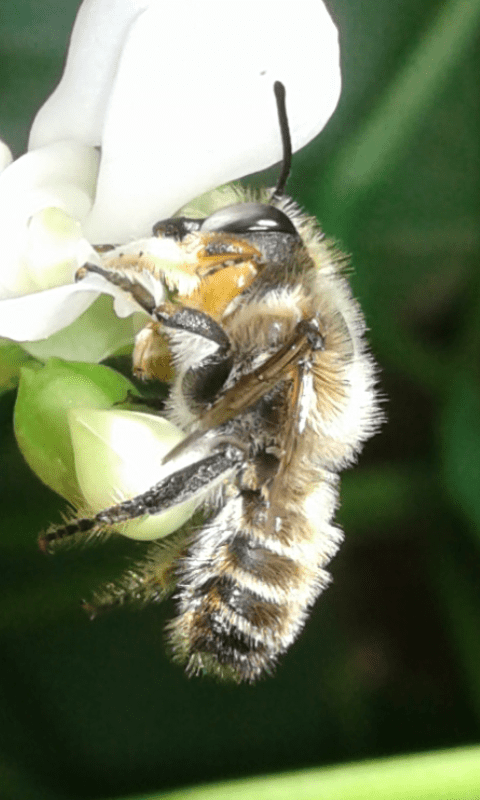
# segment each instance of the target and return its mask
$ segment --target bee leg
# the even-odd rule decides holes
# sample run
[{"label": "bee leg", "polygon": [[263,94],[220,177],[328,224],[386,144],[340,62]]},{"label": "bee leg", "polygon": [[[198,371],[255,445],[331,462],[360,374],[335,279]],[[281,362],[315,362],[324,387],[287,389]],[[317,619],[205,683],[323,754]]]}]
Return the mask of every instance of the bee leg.
[{"label": "bee leg", "polygon": [[173,379],[174,374],[168,342],[160,322],[151,320],[136,336],[133,354],[133,371],[135,376],[144,380],[156,379],[165,382],[169,382]]},{"label": "bee leg", "polygon": [[[213,399],[221,388],[229,374],[233,363],[233,354],[229,338],[223,329],[212,317],[198,310],[186,306],[180,307],[167,304],[157,307],[154,314],[165,327],[170,340],[170,346],[175,356],[176,351],[180,353],[183,372],[180,383],[182,395],[192,411],[199,411]],[[191,356],[185,356],[188,352]]]},{"label": "bee leg", "polygon": [[117,271],[109,270],[87,261],[77,272],[75,278],[77,281],[82,279],[89,273],[94,273],[99,275],[112,284],[118,287],[130,295],[138,304],[142,308],[150,315],[154,311],[156,304],[153,294],[146,289],[141,283],[133,280],[125,274]]},{"label": "bee leg", "polygon": [[166,303],[156,307],[153,314],[165,327],[175,329],[182,331],[186,334],[191,334],[215,343],[221,348],[225,350],[230,348],[230,342],[228,336],[220,325],[210,316],[196,309],[185,306],[177,306]]},{"label": "bee leg", "polygon": [[119,523],[145,516],[158,514],[174,506],[199,496],[199,503],[205,498],[205,491],[211,484],[213,489],[222,479],[244,459],[243,451],[232,442],[226,440],[215,447],[214,452],[169,475],[146,492],[101,511],[89,518],[80,518],[41,535],[39,541],[40,550],[46,551],[53,542],[81,533],[93,533],[107,530]]},{"label": "bee leg", "polygon": [[193,498],[200,494],[203,499],[205,489],[239,464],[244,458],[243,451],[230,442],[226,442],[215,449],[215,452],[171,474],[146,492],[100,512],[95,517],[96,521],[102,525],[111,525],[148,515],[154,515]]},{"label": "bee leg", "polygon": [[162,539],[157,540],[151,543],[142,559],[135,563],[115,582],[109,582],[98,589],[91,600],[82,602],[82,606],[88,615],[90,619],[94,619],[97,615],[129,602],[143,605],[149,602],[158,602],[162,600],[174,590],[176,583],[176,564],[179,558],[185,556],[192,538],[192,531],[187,525],[183,528]]}]

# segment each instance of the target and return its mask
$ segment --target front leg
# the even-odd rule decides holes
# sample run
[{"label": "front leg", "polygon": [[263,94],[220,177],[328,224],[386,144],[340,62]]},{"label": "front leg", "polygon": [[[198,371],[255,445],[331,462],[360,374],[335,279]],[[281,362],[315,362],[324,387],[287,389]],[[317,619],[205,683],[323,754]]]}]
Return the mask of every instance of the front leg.
[{"label": "front leg", "polygon": [[[156,307],[156,302],[153,292],[142,283],[138,275],[129,274],[120,270],[116,270],[88,262],[77,270],[75,280],[80,281],[90,273],[99,275],[109,283],[119,288],[133,299],[138,305],[142,309],[150,316]],[[163,294],[167,293],[166,286]]]},{"label": "front leg", "polygon": [[172,304],[164,304],[155,309],[154,315],[164,327],[170,346],[177,375],[172,393],[171,406],[179,408],[183,405],[188,414],[197,414],[213,401],[230,373],[233,362],[233,354],[229,338],[221,326],[210,316],[198,310],[188,307],[179,307]]},{"label": "front leg", "polygon": [[153,316],[167,327],[202,338],[215,344],[220,348],[225,350],[231,346],[227,335],[218,323],[210,316],[198,310],[185,306],[180,307],[172,303],[165,303],[155,308]]}]

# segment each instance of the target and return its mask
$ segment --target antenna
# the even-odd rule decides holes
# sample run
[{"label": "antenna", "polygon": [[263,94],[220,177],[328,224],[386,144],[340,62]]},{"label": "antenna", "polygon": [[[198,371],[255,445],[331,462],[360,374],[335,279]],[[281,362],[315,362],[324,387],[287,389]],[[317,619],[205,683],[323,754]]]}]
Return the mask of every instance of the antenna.
[{"label": "antenna", "polygon": [[286,109],[286,90],[284,84],[279,81],[275,81],[274,88],[282,145],[283,155],[281,172],[274,190],[270,199],[270,203],[272,204],[279,200],[283,194],[290,173],[292,157],[292,151],[290,131]]}]

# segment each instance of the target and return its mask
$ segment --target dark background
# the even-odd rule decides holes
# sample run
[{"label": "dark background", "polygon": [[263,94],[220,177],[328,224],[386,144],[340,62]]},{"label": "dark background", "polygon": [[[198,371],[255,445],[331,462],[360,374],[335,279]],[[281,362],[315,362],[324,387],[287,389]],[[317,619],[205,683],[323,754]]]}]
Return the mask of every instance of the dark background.
[{"label": "dark background", "polygon": [[[358,467],[344,476],[339,520],[348,535],[332,566],[334,583],[318,604],[301,638],[282,661],[275,677],[252,687],[231,687],[187,678],[165,657],[162,628],[172,609],[169,603],[139,612],[123,610],[90,622],[78,605],[100,582],[116,576],[141,546],[125,540],[44,557],[37,551],[36,534],[59,516],[63,503],[36,480],[18,454],[12,432],[13,390],[0,396],[2,534],[0,541],[0,776],[3,798],[89,798],[158,790],[202,782],[477,742],[480,734],[480,318],[479,133],[480,62],[478,40],[479,3],[402,0],[328,0],[342,36],[344,88],[338,110],[322,135],[295,157],[289,190],[353,256],[353,287],[366,312],[373,352],[379,362],[388,423],[366,447]],[[71,0],[3,0],[0,27],[0,134],[18,155],[25,149],[30,120],[61,74],[65,46],[78,3]]]}]

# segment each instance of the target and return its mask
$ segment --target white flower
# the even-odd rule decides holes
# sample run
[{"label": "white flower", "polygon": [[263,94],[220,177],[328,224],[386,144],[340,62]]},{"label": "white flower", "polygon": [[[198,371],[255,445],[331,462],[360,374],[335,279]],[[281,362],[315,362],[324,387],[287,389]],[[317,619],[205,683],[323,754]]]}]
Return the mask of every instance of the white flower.
[{"label": "white flower", "polygon": [[[92,206],[95,188],[98,158],[94,149],[76,142],[58,142],[27,154],[6,167],[0,175],[0,236],[2,255],[0,266],[0,334],[19,340],[43,338],[68,324],[87,308],[96,296],[86,297],[84,291],[74,299],[65,284],[71,284],[74,271],[90,254],[92,249],[82,235],[80,223]],[[55,315],[66,298],[65,318],[56,326]],[[24,328],[29,329],[30,336],[24,336]],[[75,303],[76,298],[81,298],[79,308]],[[41,302],[41,313],[37,310]]]},{"label": "white flower", "polygon": [[[168,3],[164,0],[85,0],[78,12],[62,81],[38,114],[31,131],[30,152],[8,166],[8,154],[0,149],[0,231],[2,255],[0,270],[0,336],[23,341],[43,339],[64,328],[85,311],[99,294],[85,282],[73,284],[74,273],[83,262],[97,258],[90,243],[125,243],[148,235],[155,221],[173,214],[185,203],[219,185],[267,167],[281,159],[281,147],[273,89],[273,82],[280,79],[287,88],[287,106],[294,150],[299,149],[321,130],[336,106],[340,87],[339,56],[336,30],[321,0],[246,0],[237,8],[222,0]],[[56,339],[54,354],[74,358],[80,332],[71,338],[67,356]],[[94,331],[97,313],[91,309],[84,318]],[[127,339],[127,330],[120,327],[119,340]],[[116,327],[109,341],[113,349],[117,334]],[[93,357],[102,357],[101,346]]]}]

